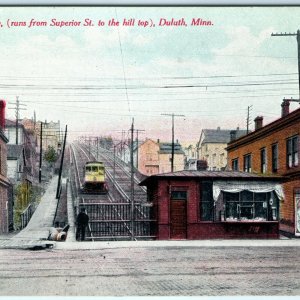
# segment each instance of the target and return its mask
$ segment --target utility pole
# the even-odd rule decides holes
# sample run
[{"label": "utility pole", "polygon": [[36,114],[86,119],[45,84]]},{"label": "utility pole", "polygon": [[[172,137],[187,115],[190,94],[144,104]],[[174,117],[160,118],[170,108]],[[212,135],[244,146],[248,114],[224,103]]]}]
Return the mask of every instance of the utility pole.
[{"label": "utility pole", "polygon": [[36,113],[34,110],[34,133],[36,129]]},{"label": "utility pole", "polygon": [[298,78],[299,100],[300,98],[300,30],[297,30],[297,33],[272,33],[271,36],[296,36],[298,52]]},{"label": "utility pole", "polygon": [[171,164],[171,172],[175,171],[174,170],[174,119],[175,115],[177,117],[185,117],[185,115],[180,115],[172,113],[173,114],[161,114],[167,116],[171,116],[172,118],[172,147]]},{"label": "utility pole", "polygon": [[66,142],[67,132],[67,124],[65,128],[65,133],[63,147],[62,153],[60,166],[59,173],[58,184],[57,188],[56,199],[58,199],[60,195],[61,179],[62,172],[63,166],[64,155]]},{"label": "utility pole", "polygon": [[24,104],[20,103],[19,98],[19,96],[16,96],[16,100],[15,107],[9,107],[9,109],[13,109],[15,110],[16,124],[16,145],[20,144],[19,143],[19,123],[20,115],[19,111],[21,110],[25,110],[27,109],[21,106],[27,106]]},{"label": "utility pole", "polygon": [[139,155],[138,157],[139,151],[139,147],[138,142],[139,144],[138,133],[141,132],[145,132],[145,130],[136,129],[136,144],[137,142],[136,151],[136,168],[138,171],[138,163]]},{"label": "utility pole", "polygon": [[99,141],[97,136],[96,138],[96,151],[97,151],[96,153],[97,157],[96,155],[97,162],[99,160],[98,155],[99,157]]},{"label": "utility pole", "polygon": [[124,143],[126,142],[122,141],[125,139],[125,132],[126,131],[122,130],[121,141],[121,159],[124,163],[125,159],[125,153],[123,156],[124,148]]},{"label": "utility pole", "polygon": [[247,126],[247,135],[249,132],[250,118],[250,110],[252,109],[252,105],[250,105],[249,107],[248,105],[247,112],[247,120],[246,118]]},{"label": "utility pole", "polygon": [[39,183],[41,183],[42,173],[42,141],[43,137],[42,139],[43,131],[43,122],[41,122],[40,131],[40,154],[39,169]]},{"label": "utility pole", "polygon": [[131,149],[130,153],[131,171],[131,231],[132,229],[131,236],[131,240],[134,240],[134,235],[135,237],[134,230],[134,221],[135,217],[134,208],[134,174],[133,155],[133,147],[134,129],[134,118],[132,118],[131,133]]}]

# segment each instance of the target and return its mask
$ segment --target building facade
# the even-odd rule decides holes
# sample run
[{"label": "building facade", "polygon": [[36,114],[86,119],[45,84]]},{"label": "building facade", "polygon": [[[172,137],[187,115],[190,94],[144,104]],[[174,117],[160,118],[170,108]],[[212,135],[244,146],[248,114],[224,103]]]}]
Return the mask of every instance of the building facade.
[{"label": "building facade", "polygon": [[12,205],[12,199],[8,194],[11,186],[7,177],[7,147],[8,139],[4,133],[5,123],[5,107],[6,105],[4,100],[0,100],[0,233],[7,233],[10,229],[11,225]]},{"label": "building facade", "polygon": [[242,172],[218,171],[186,171],[153,175],[142,181],[140,185],[147,186],[148,199],[152,204],[152,214],[151,218],[158,221],[151,234],[161,240],[177,239],[246,238],[279,238],[279,224],[278,220],[279,198],[283,197],[279,177],[268,177]]},{"label": "building facade", "polygon": [[8,144],[17,144],[19,145],[24,144],[25,139],[24,134],[25,136],[25,131],[24,126],[20,123],[19,122],[17,126],[16,123],[16,121],[11,121],[13,120],[6,119],[5,124],[5,134],[8,139]]},{"label": "building facade", "polygon": [[[156,142],[151,139],[146,139],[143,143],[139,144],[139,146],[134,149],[134,164],[138,171],[144,175],[150,176],[156,174],[170,172],[171,170],[172,144],[173,143],[161,143],[159,140]],[[174,144],[174,171],[180,170],[184,170],[185,160],[185,154],[181,147],[181,146],[178,142]]]},{"label": "building facade", "polygon": [[63,137],[63,133],[60,129],[60,121],[56,122],[50,121],[52,122],[49,122],[45,121],[45,122],[37,121],[35,127],[35,132],[37,139],[37,147],[39,152],[40,146],[41,131],[42,133],[42,150],[45,151],[49,148],[47,147],[53,147],[56,152],[60,153],[62,145]]},{"label": "building facade", "polygon": [[263,117],[257,117],[255,120],[255,131],[230,143],[227,148],[228,154],[228,164],[231,169],[267,175],[279,175],[284,177],[283,187],[284,197],[280,204],[280,230],[289,234],[300,236],[300,167],[299,163],[300,141],[300,108],[290,113],[289,108],[290,103],[289,100],[284,100],[282,104],[282,111],[281,118],[263,127]]},{"label": "building facade", "polygon": [[216,129],[203,129],[201,133],[199,141],[197,144],[197,151],[198,159],[207,161],[208,169],[213,171],[224,170],[227,165],[227,153],[226,148],[231,139],[233,134],[237,136],[241,136],[246,134],[246,130],[241,130],[238,128],[235,130],[224,130],[219,127]]},{"label": "building facade", "polygon": [[33,182],[37,174],[37,165],[36,142],[36,138],[32,130],[27,131],[23,125],[19,123],[17,128],[16,121],[6,120],[6,124],[5,133],[9,140],[8,142],[7,149],[8,176],[13,183],[16,183],[17,181],[26,180]]}]

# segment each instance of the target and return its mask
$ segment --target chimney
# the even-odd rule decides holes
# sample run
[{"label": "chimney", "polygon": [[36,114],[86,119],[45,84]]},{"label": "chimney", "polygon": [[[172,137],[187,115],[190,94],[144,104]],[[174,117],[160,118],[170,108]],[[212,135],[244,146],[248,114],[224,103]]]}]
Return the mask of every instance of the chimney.
[{"label": "chimney", "polygon": [[231,130],[230,133],[230,142],[234,141],[236,138],[236,130]]},{"label": "chimney", "polygon": [[207,161],[205,160],[197,160],[197,170],[200,171],[206,171],[208,167]]},{"label": "chimney", "polygon": [[282,109],[282,113],[281,117],[284,117],[288,115],[289,113],[289,109],[290,101],[288,99],[284,99],[281,105]]},{"label": "chimney", "polygon": [[263,127],[263,118],[262,116],[258,116],[254,119],[255,125],[255,130],[257,130]]},{"label": "chimney", "polygon": [[0,129],[4,130],[5,126],[5,110],[6,104],[5,100],[0,100]]}]

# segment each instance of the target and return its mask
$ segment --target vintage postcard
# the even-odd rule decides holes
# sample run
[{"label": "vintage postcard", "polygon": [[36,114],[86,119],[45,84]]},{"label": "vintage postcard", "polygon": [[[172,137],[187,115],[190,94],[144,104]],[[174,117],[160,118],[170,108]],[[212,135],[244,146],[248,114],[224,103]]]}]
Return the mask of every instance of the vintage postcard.
[{"label": "vintage postcard", "polygon": [[0,244],[0,296],[153,296],[299,296],[300,196],[300,6],[77,6],[0,6]]}]

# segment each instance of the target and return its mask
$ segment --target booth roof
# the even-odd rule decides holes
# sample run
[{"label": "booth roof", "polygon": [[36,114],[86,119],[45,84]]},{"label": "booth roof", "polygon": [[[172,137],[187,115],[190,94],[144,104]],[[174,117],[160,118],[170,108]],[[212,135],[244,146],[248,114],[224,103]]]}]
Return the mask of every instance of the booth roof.
[{"label": "booth roof", "polygon": [[150,176],[143,180],[140,184],[141,186],[147,185],[151,182],[156,181],[160,179],[199,179],[224,180],[237,180],[235,179],[266,181],[275,181],[273,180],[279,181],[283,179],[283,177],[279,176],[262,174],[258,174],[245,172],[233,171],[206,171],[186,170],[174,172],[167,173],[163,173]]}]

